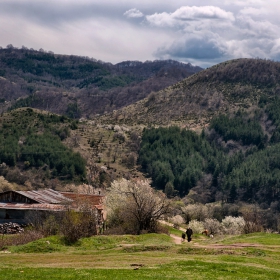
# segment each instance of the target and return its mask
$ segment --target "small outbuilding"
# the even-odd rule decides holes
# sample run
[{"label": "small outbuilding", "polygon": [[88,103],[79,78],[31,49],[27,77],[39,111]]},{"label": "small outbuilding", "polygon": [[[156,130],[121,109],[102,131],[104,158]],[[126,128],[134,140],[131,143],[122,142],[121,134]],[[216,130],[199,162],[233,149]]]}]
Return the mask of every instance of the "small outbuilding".
[{"label": "small outbuilding", "polygon": [[67,192],[60,192],[50,189],[43,189],[45,190],[19,191],[8,191],[0,193],[0,223],[15,222],[13,223],[25,224],[29,222],[28,218],[34,211],[47,212],[45,213],[60,211],[64,211],[70,208],[79,212],[82,204],[95,210],[97,216],[97,220],[100,225],[104,222],[104,209],[103,204],[104,196],[89,194],[82,194]]}]

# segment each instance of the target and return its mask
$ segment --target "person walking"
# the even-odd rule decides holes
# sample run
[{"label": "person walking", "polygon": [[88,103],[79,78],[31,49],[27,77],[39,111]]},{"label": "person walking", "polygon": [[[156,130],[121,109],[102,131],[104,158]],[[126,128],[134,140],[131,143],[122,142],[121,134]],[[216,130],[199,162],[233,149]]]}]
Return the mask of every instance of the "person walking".
[{"label": "person walking", "polygon": [[189,243],[192,239],[191,237],[193,233],[192,229],[189,227],[188,227],[186,231],[187,239]]}]

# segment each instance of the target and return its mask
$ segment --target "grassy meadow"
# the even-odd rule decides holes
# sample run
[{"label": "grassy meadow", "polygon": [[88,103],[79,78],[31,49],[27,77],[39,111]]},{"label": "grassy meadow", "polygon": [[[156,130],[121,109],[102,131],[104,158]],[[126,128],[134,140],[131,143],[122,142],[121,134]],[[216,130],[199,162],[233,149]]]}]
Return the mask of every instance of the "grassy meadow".
[{"label": "grassy meadow", "polygon": [[156,234],[146,234],[138,236],[97,236],[83,239],[74,245],[66,245],[60,237],[54,236],[38,240],[25,245],[10,247],[5,250],[0,251],[0,280],[27,279],[87,279],[184,279],[188,278],[195,279],[203,279],[207,278],[214,279],[280,279],[280,234],[258,233],[231,237],[227,236],[210,238],[195,234],[191,243],[175,244],[174,235],[180,236],[180,232],[173,230],[172,235]]}]

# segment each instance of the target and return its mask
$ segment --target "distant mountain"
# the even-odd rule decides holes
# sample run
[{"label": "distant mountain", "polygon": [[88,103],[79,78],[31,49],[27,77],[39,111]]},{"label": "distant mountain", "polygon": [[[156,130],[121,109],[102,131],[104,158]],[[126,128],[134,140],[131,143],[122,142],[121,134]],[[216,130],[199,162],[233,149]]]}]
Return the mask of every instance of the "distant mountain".
[{"label": "distant mountain", "polygon": [[127,61],[116,64],[106,63],[85,57],[61,55],[25,49],[6,48],[0,50],[0,102],[2,102],[1,110],[4,111],[8,108],[16,108],[26,106],[50,111],[54,113],[62,114],[66,114],[71,117],[91,117],[97,114],[101,114],[115,110],[133,103],[144,98],[153,91],[158,91],[179,81],[197,72],[202,70],[202,68],[170,60],[162,61],[148,61],[143,63],[138,61]]},{"label": "distant mountain", "polygon": [[213,116],[222,112],[230,112],[235,111],[240,108],[256,107],[262,95],[271,98],[280,94],[280,63],[266,60],[256,59],[236,59],[219,64],[195,74],[179,82],[156,93],[152,93],[147,97],[127,107],[109,114],[102,119],[105,120],[115,120],[119,122],[130,124],[131,123],[154,124],[163,125],[180,122],[188,127],[201,127],[207,124]]},{"label": "distant mountain", "polygon": [[197,66],[193,66],[192,64],[188,63],[187,64],[172,60],[157,60],[153,61],[147,61],[143,63],[138,61],[125,61],[114,65],[125,74],[129,74],[140,75],[147,78],[154,76],[154,75],[159,76],[167,76],[171,75],[175,77],[180,76],[180,72],[183,77],[183,72],[187,71],[189,73],[196,73],[202,70],[202,68]]}]

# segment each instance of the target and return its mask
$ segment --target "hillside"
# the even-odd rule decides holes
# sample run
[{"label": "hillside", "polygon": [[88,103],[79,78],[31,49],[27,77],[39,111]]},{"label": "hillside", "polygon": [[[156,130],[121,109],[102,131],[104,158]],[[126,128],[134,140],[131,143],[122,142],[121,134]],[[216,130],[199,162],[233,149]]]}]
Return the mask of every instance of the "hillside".
[{"label": "hillside", "polygon": [[[188,201],[205,203],[218,201],[259,203],[264,208],[272,207],[278,209],[280,181],[279,172],[280,114],[279,84],[280,78],[280,63],[258,59],[240,59],[222,63],[198,73],[164,90],[152,94],[147,98],[129,106],[98,118],[96,121],[148,127],[143,132],[138,161],[141,167],[141,171],[151,178],[153,186],[164,191],[170,195],[188,196]],[[170,125],[174,125],[204,133],[200,135],[173,127],[162,128]]]},{"label": "hillside", "polygon": [[160,125],[177,124],[191,128],[202,127],[208,124],[211,118],[218,113],[224,112],[232,112],[242,108],[252,108],[257,105],[261,96],[264,95],[270,98],[279,94],[280,86],[280,63],[266,60],[256,59],[238,59],[219,64],[193,75],[174,85],[155,93],[151,93],[148,97],[127,107],[104,116],[102,120],[108,122],[115,120],[118,122],[129,124],[133,123],[144,124],[155,124]]},{"label": "hillside", "polygon": [[[20,108],[1,114],[0,119],[0,191],[10,189],[35,189],[46,188],[76,190],[78,185],[89,184],[95,188],[105,188],[109,186],[111,181],[118,178],[129,178],[142,176],[140,172],[136,170],[136,161],[141,138],[141,128],[124,126],[114,126],[102,125],[89,121],[79,122],[66,117],[31,108]],[[90,187],[79,191],[92,191],[92,187]]]},{"label": "hillside", "polygon": [[[64,140],[71,136],[71,132],[76,130],[77,126],[76,122],[68,118],[28,108],[13,110],[12,112],[3,114],[0,118],[0,138],[1,140],[0,153],[1,162],[0,167],[0,176],[3,176],[7,181],[20,187],[20,188],[33,189],[48,187],[53,188],[59,186],[58,181],[69,181],[84,182],[86,179],[86,162],[79,153],[75,153],[71,148],[63,144]],[[2,190],[5,189],[3,182],[0,186]]]},{"label": "hillside", "polygon": [[[28,177],[20,182],[25,186],[32,182],[37,188],[50,186],[55,178],[61,187],[67,183],[87,183],[99,188],[109,186],[111,181],[118,178],[151,178],[153,186],[166,192],[169,197],[178,196],[192,202],[211,203],[220,201],[229,203],[257,203],[265,209],[271,207],[272,211],[279,211],[279,181],[280,108],[279,87],[280,63],[257,59],[239,59],[222,63],[193,75],[163,90],[151,93],[147,98],[123,108],[90,120],[83,118],[78,123],[65,117],[54,117],[60,124],[54,124],[54,128],[47,127],[47,131],[59,138],[62,144],[73,152],[78,152],[85,161],[86,175],[78,171],[72,163],[67,163],[67,168],[53,167],[49,159],[28,159],[22,156],[26,143],[27,132],[34,127],[36,134],[44,133],[46,128],[46,118],[32,113],[35,121],[29,121],[27,112],[33,109],[14,110],[1,116],[3,140],[15,145],[11,148],[18,157],[11,159],[2,151],[1,163],[5,162],[7,170],[17,174],[22,173]],[[126,62],[118,66],[131,74],[140,65],[145,74],[146,63]],[[78,107],[68,106],[68,113],[76,114]],[[12,142],[7,136],[11,131],[15,131]],[[36,173],[41,174],[42,181],[36,181]],[[49,172],[49,177],[42,175],[44,168]],[[10,181],[18,176],[7,176],[2,173]],[[37,136],[31,140],[38,143]],[[188,129],[203,133],[196,134]],[[174,128],[169,125],[176,125],[180,127]],[[63,130],[68,122],[67,128]]]},{"label": "hillside", "polygon": [[38,51],[23,49],[7,48],[9,49],[0,49],[0,102],[2,112],[12,108],[26,107],[26,106],[61,114],[76,118],[83,117],[91,117],[97,114],[102,114],[126,106],[144,98],[153,91],[157,91],[176,83],[192,74],[202,70],[200,67],[195,67],[190,64],[185,64],[170,60],[162,61],[147,61],[143,63],[136,61],[128,61],[119,63],[115,65],[86,57],[59,55],[42,51]]}]

